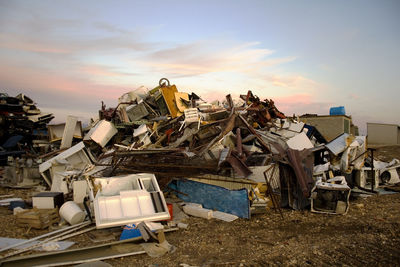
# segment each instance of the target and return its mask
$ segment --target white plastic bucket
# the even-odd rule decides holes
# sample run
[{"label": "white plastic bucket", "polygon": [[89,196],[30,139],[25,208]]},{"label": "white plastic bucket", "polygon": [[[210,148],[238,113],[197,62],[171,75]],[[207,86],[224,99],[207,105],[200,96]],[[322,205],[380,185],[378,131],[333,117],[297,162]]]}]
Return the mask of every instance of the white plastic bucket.
[{"label": "white plastic bucket", "polygon": [[84,221],[86,215],[84,211],[82,211],[78,205],[74,202],[73,201],[69,201],[64,203],[61,207],[59,211],[60,216],[66,220],[69,224],[74,225],[80,223]]}]

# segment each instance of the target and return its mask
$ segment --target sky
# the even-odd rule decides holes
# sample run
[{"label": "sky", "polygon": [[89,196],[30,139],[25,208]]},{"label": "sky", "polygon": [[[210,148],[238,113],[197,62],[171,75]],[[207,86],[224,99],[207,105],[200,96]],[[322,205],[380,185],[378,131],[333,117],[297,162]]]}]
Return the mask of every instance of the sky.
[{"label": "sky", "polygon": [[298,0],[294,1],[233,1],[190,1],[151,1],[94,1],[0,0],[0,90],[12,96],[23,93],[33,99],[42,111],[55,114],[55,122],[65,122],[67,114],[77,116],[84,121],[97,115],[103,100],[107,107],[116,107],[120,95],[143,86],[150,89],[156,87],[160,78],[166,77],[182,92],[194,92],[209,101],[223,100],[228,93],[236,97],[250,90],[262,99],[273,99],[278,109],[287,115],[311,113],[328,116],[330,107],[343,106],[364,135],[367,122],[376,122],[400,124],[400,85],[400,1],[394,0],[371,1],[367,0],[329,1]]}]

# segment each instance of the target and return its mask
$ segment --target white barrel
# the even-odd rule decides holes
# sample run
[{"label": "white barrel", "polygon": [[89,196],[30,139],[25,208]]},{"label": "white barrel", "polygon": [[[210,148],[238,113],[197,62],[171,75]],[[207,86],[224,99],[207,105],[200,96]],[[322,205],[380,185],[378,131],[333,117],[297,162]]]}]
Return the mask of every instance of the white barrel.
[{"label": "white barrel", "polygon": [[86,215],[76,203],[72,201],[69,201],[64,203],[61,207],[59,211],[60,216],[66,220],[69,224],[74,225],[80,223],[84,221]]}]

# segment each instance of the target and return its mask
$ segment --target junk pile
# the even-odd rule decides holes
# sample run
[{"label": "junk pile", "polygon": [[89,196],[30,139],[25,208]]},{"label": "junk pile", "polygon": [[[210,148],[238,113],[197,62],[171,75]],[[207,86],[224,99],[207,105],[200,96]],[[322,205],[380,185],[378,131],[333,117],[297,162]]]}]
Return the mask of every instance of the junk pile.
[{"label": "junk pile", "polygon": [[[2,105],[2,123],[18,125],[16,116],[32,121],[32,125],[22,137],[30,136],[31,140],[25,143],[16,142],[25,154],[10,154],[2,178],[15,186],[21,185],[21,181],[33,177],[40,178],[46,188],[32,197],[32,209],[25,209],[12,201],[6,204],[15,206],[18,225],[43,229],[61,220],[71,225],[73,231],[89,226],[92,221],[96,226],[84,230],[122,228],[121,240],[135,240],[156,241],[163,253],[172,252],[175,248],[166,242],[163,232],[188,227],[183,220],[188,215],[230,222],[240,217],[250,219],[252,214],[272,210],[282,213],[281,208],[305,209],[310,207],[312,212],[338,214],[346,214],[349,209],[350,193],[372,193],[385,184],[395,184],[400,182],[397,171],[400,167],[399,160],[386,163],[373,160],[373,150],[367,149],[366,136],[354,136],[344,133],[330,142],[326,141],[316,128],[299,121],[296,117],[286,117],[275,105],[272,99],[261,100],[250,91],[234,100],[229,94],[223,102],[216,101],[208,103],[194,93],[181,92],[164,77],[153,90],[138,89],[122,95],[116,108],[108,108],[102,103],[98,118],[84,128],[75,116],[69,116],[64,124],[47,125],[53,116],[41,116],[30,99],[21,95],[15,98],[3,97],[6,104]],[[155,252],[150,242],[141,247],[150,255]],[[26,247],[5,255],[2,259],[27,251]],[[15,136],[15,132],[8,131],[1,136]],[[69,236],[71,232],[68,226],[62,236]],[[45,130],[47,139],[37,134]],[[42,244],[48,242],[48,238],[38,242]],[[23,179],[13,177],[23,174]]]},{"label": "junk pile", "polygon": [[[15,97],[11,97],[4,93],[0,93],[0,143],[3,144],[2,148],[12,148],[11,143],[19,142],[23,139],[29,146],[32,140],[37,138],[41,134],[43,130],[46,130],[46,125],[55,117],[51,114],[42,114],[40,110],[36,106],[35,102],[27,96],[20,94]],[[18,137],[22,138],[17,141],[14,140]],[[5,141],[8,146],[4,146]],[[15,139],[10,140],[13,136]]]},{"label": "junk pile", "polygon": [[47,124],[55,117],[51,114],[43,114],[36,106],[35,102],[30,98],[22,94],[20,94],[15,97],[11,97],[4,93],[0,93],[0,166],[5,166],[2,183],[23,184],[32,184],[35,178],[41,178],[38,171],[39,158],[43,151],[41,147],[47,140]]}]

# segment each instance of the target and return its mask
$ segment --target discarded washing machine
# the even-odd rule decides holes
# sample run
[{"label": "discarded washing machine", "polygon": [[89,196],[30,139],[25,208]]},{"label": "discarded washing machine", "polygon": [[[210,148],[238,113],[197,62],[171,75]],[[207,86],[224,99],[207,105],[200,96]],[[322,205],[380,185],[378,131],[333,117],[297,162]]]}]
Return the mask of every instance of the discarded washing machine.
[{"label": "discarded washing machine", "polygon": [[317,180],[316,184],[311,192],[311,211],[317,213],[340,214],[347,214],[349,207],[350,188],[347,184],[344,176],[337,176],[324,182],[321,179]]},{"label": "discarded washing machine", "polygon": [[368,167],[364,167],[360,169],[362,170],[357,170],[356,172],[355,179],[357,186],[362,189],[371,189],[372,187],[372,181],[374,181],[374,188],[378,188],[380,184],[380,179],[379,175],[380,171],[378,169],[374,169],[372,172],[372,168]]}]

